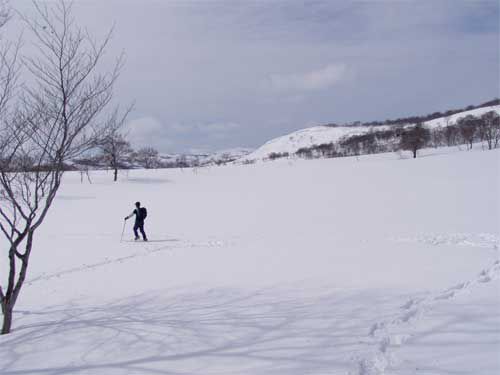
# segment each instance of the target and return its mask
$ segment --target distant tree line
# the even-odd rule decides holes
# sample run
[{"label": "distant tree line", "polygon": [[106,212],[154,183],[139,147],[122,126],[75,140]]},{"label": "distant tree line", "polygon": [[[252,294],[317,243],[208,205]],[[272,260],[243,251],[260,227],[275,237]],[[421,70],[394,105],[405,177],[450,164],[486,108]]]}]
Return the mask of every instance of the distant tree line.
[{"label": "distant tree line", "polygon": [[326,124],[325,126],[333,127],[348,126],[372,126],[393,125],[391,126],[400,125],[404,125],[421,123],[433,120],[440,118],[445,118],[466,111],[498,105],[500,105],[500,98],[495,98],[495,99],[482,103],[478,105],[470,105],[464,108],[450,110],[443,112],[434,112],[434,113],[422,116],[412,116],[394,119],[389,119],[382,121],[375,121],[367,122],[355,121],[344,125],[333,123]]},{"label": "distant tree line", "polygon": [[214,165],[219,166],[236,160],[238,157],[229,153],[224,153],[215,157],[211,157],[208,155],[179,155],[175,157],[161,155],[158,150],[151,146],[134,149],[121,131],[122,127],[116,126],[117,131],[111,133],[99,143],[92,155],[73,160],[73,163],[65,166],[67,170],[77,170],[82,172],[82,176],[90,170],[109,169],[113,170],[113,179],[117,182],[119,170],[138,169],[183,168],[193,168]]},{"label": "distant tree line", "polygon": [[[160,160],[159,152],[154,147],[143,147],[135,151],[128,140],[122,134],[118,133],[103,140],[99,145],[96,152],[91,156],[74,160],[73,165],[67,168],[77,170],[84,166],[93,169],[100,169],[109,168],[113,170],[114,179],[116,182],[119,169],[125,169],[142,168],[146,169],[165,168],[170,166]],[[179,165],[180,163],[174,163]]]},{"label": "distant tree line", "polygon": [[[336,142],[325,143],[301,148],[295,153],[296,156],[309,159],[314,158],[328,158],[401,151],[410,151],[413,157],[417,158],[417,150],[428,147],[438,147],[460,145],[466,145],[467,149],[472,149],[474,143],[482,142],[488,150],[500,147],[500,116],[494,111],[489,111],[480,117],[468,115],[458,119],[455,123],[451,124],[448,118],[446,126],[439,126],[429,129],[421,122],[411,125],[395,125],[389,129],[385,128],[379,130],[375,125],[367,132],[362,134],[346,135]],[[282,157],[289,157],[288,153],[272,153],[267,157],[272,160]]]}]

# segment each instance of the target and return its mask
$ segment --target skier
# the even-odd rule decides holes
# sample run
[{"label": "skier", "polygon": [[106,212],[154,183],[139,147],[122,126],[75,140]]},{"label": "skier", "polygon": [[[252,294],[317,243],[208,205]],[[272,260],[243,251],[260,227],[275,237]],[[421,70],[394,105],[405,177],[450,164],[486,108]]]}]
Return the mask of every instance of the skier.
[{"label": "skier", "polygon": [[129,220],[128,219],[135,215],[135,223],[133,228],[135,236],[135,241],[139,240],[138,229],[141,233],[144,241],[148,241],[147,237],[144,230],[144,220],[146,219],[147,215],[147,211],[145,207],[141,207],[140,201],[135,203],[136,208],[131,214],[125,217],[125,220]]}]

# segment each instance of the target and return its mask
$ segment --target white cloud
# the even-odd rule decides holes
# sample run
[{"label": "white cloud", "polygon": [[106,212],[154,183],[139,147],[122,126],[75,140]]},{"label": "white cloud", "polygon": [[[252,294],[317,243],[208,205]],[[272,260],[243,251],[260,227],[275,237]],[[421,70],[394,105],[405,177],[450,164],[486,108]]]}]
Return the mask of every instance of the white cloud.
[{"label": "white cloud", "polygon": [[143,116],[132,120],[127,123],[124,130],[128,140],[134,148],[138,148],[146,146],[152,146],[163,152],[170,152],[175,148],[178,143],[183,142],[186,138],[197,139],[203,139],[204,144],[195,147],[205,149],[211,149],[204,143],[210,142],[223,140],[235,134],[233,133],[242,127],[240,124],[233,122],[209,122],[205,123],[195,122],[191,123],[187,122],[163,122],[152,116]]},{"label": "white cloud", "polygon": [[239,124],[232,122],[215,122],[213,123],[190,123],[192,124],[184,123],[174,123],[168,124],[166,128],[170,133],[175,134],[183,134],[187,133],[198,134],[225,134],[237,129],[241,126]]},{"label": "white cloud", "polygon": [[276,74],[270,75],[269,80],[272,89],[278,91],[311,91],[325,89],[331,87],[344,78],[347,70],[345,64],[330,64],[322,68],[301,74],[288,74],[284,75]]},{"label": "white cloud", "polygon": [[126,125],[126,131],[131,138],[141,138],[150,137],[155,135],[163,129],[162,125],[157,119],[153,117],[148,116],[139,118],[129,121]]},{"label": "white cloud", "polygon": [[130,121],[126,124],[124,129],[128,139],[134,147],[153,146],[153,147],[164,146],[169,142],[168,138],[165,135],[165,128],[160,121],[155,118],[150,116],[142,117]]},{"label": "white cloud", "polygon": [[[74,8],[78,24],[86,28],[101,41],[112,20],[116,20],[116,30],[107,55],[110,59],[125,50],[127,62],[116,88],[116,102],[128,103],[135,98],[136,106],[133,135],[135,144],[152,145],[166,152],[203,148],[212,150],[240,145],[256,147],[272,138],[302,128],[311,117],[320,123],[383,119],[446,109],[484,101],[498,95],[498,2],[442,1],[401,1],[397,2],[332,0],[308,2],[292,1],[245,2],[223,1],[195,2],[106,0],[102,1],[77,1]],[[14,0],[11,5],[25,10],[33,8],[31,0]],[[15,41],[20,23],[13,20],[3,32],[13,29]],[[27,33],[25,47],[32,46]],[[241,124],[233,130],[227,123]],[[430,88],[429,77],[437,77]],[[464,86],[468,90],[455,90]]]}]

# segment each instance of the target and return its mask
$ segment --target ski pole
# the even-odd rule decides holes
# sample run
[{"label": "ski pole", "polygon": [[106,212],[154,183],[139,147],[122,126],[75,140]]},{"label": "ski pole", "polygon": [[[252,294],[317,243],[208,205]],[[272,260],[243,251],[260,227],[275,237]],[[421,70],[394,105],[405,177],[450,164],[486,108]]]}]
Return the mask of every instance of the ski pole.
[{"label": "ski pole", "polygon": [[120,242],[124,241],[123,240],[123,237],[125,229],[126,220],[124,220],[123,227],[121,235]]}]

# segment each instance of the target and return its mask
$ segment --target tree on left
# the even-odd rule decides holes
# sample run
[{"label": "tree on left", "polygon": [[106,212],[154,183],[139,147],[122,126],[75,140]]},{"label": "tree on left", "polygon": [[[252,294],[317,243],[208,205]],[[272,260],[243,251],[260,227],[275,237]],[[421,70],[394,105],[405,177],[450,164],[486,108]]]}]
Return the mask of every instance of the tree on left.
[{"label": "tree on left", "polygon": [[[0,231],[7,242],[8,270],[0,272],[0,304],[3,317],[1,334],[11,333],[13,310],[26,278],[30,256],[35,245],[35,233],[42,224],[53,202],[61,183],[63,174],[69,161],[97,147],[107,135],[111,126],[114,111],[109,109],[113,96],[113,90],[123,64],[123,55],[118,56],[109,70],[102,70],[103,56],[109,45],[112,28],[101,41],[95,40],[87,31],[76,24],[71,3],[61,0],[55,3],[32,2],[35,10],[33,17],[17,15],[25,24],[37,52],[27,55],[22,53],[21,44],[3,42],[0,48]],[[0,5],[0,25],[8,28],[9,11]]]}]

